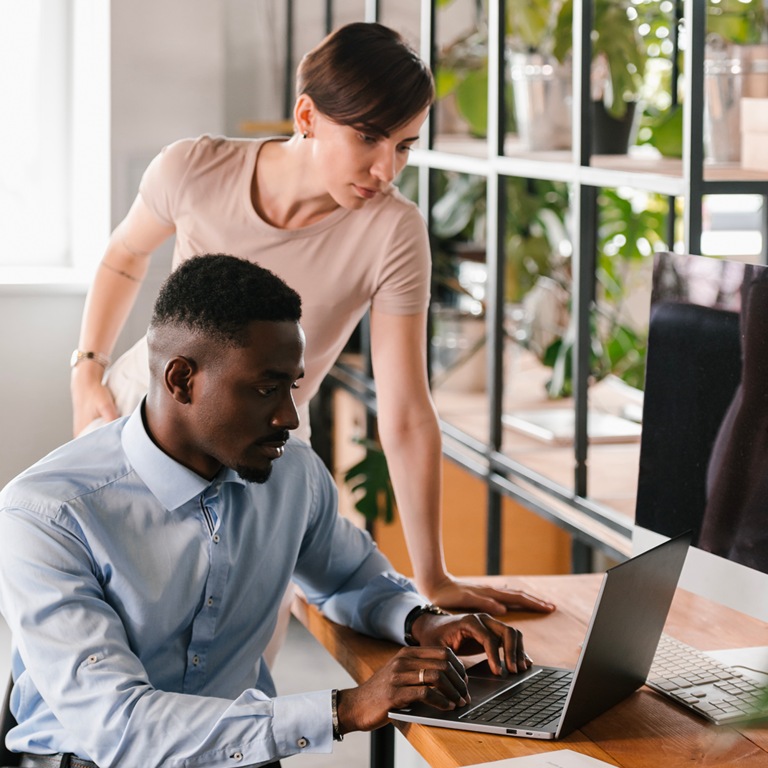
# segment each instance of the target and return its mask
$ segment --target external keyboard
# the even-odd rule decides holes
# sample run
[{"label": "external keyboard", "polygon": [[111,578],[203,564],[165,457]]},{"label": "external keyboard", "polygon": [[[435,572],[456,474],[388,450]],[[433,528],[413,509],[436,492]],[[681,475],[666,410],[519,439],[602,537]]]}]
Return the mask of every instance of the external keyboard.
[{"label": "external keyboard", "polygon": [[571,684],[573,673],[567,670],[553,669],[545,669],[528,681],[508,690],[466,713],[462,718],[473,721],[526,728],[535,728],[549,723],[560,715]]},{"label": "external keyboard", "polygon": [[662,635],[647,681],[647,685],[717,724],[722,724],[768,717],[768,689],[744,674],[738,669],[721,663],[704,653],[667,635]]}]

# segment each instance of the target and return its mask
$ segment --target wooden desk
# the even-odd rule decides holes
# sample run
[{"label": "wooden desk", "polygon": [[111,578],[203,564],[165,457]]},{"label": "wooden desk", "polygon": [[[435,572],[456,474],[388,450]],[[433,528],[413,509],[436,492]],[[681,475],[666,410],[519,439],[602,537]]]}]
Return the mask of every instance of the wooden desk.
[{"label": "wooden desk", "polygon": [[[433,768],[452,768],[565,748],[584,753],[622,768],[660,768],[730,766],[738,764],[739,768],[765,768],[768,764],[768,725],[738,728],[715,726],[673,704],[644,686],[629,698],[561,741],[545,741],[483,734],[403,723],[396,726]],[[556,603],[559,610],[548,616],[529,614],[511,615],[508,620],[523,630],[526,649],[537,663],[574,667],[601,580],[600,573],[581,576],[483,577],[490,582],[513,584]],[[768,636],[768,625],[679,589],[664,631],[703,650],[764,645]],[[389,642],[374,640],[332,623],[299,598],[294,602],[294,614],[358,683],[368,679],[398,648]]]}]

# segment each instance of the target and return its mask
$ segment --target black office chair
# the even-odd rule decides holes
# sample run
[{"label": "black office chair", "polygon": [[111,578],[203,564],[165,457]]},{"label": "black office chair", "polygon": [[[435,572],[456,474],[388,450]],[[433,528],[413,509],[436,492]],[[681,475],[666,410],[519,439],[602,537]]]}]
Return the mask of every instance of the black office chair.
[{"label": "black office chair", "polygon": [[15,768],[21,765],[21,757],[19,753],[10,752],[5,745],[5,739],[10,729],[16,725],[16,721],[10,709],[10,698],[13,685],[12,676],[8,681],[0,713],[0,765],[3,768]]}]

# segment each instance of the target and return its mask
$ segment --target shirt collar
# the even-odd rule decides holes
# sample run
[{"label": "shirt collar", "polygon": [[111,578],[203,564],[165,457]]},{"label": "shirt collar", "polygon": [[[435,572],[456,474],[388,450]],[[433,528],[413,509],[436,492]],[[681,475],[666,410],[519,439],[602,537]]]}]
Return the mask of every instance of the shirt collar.
[{"label": "shirt collar", "polygon": [[175,460],[159,448],[148,435],[143,422],[142,413],[144,402],[142,401],[125,423],[121,438],[123,449],[133,468],[152,494],[161,502],[166,509],[175,510],[201,494],[214,482],[232,482],[245,485],[244,481],[230,468],[222,468],[213,481],[204,478]]}]

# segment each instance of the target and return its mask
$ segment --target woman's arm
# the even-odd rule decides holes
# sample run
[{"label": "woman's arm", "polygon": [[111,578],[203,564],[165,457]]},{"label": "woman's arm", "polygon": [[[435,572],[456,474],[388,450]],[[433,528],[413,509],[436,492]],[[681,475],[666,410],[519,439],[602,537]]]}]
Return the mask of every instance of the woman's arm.
[{"label": "woman's arm", "polygon": [[[150,253],[174,232],[174,228],[161,223],[138,195],[125,218],[112,234],[86,299],[78,346],[80,350],[100,353],[109,356],[134,304],[142,282],[147,273]],[[96,418],[111,420],[118,416],[112,395],[102,383],[104,368],[95,360],[83,359],[73,368],[71,378],[71,391],[73,407],[73,431],[76,436]]]},{"label": "woman's arm", "polygon": [[501,590],[458,582],[447,572],[443,554],[441,509],[442,463],[441,438],[436,412],[429,389],[426,355],[426,313],[411,315],[393,315],[371,310],[371,345],[379,415],[379,436],[385,453],[418,589],[442,607],[504,613],[509,607],[550,612],[555,606],[515,590]]}]

